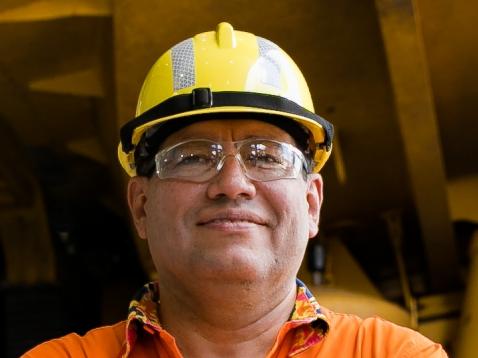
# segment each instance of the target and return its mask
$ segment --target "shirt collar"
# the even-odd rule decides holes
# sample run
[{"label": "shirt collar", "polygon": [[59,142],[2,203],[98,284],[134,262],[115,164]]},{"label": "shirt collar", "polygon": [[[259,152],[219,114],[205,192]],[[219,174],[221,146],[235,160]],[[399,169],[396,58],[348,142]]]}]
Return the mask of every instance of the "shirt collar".
[{"label": "shirt collar", "polygon": [[323,314],[317,301],[305,284],[298,279],[296,279],[297,289],[297,294],[294,309],[288,322],[291,328],[295,328],[294,342],[290,351],[289,352],[289,356],[293,356],[320,342],[329,331],[329,324],[325,315]]},{"label": "shirt collar", "polygon": [[[294,343],[288,356],[292,356],[303,351],[322,340],[329,330],[329,324],[326,317],[321,311],[320,306],[310,291],[302,281],[296,278],[297,290],[297,294],[294,308],[288,321],[285,325],[287,330],[296,329]],[[159,306],[159,286],[157,282],[150,282],[141,288],[130,303],[128,316],[126,326],[126,339],[123,357],[127,357],[135,343],[139,328],[149,333],[160,332],[162,329],[159,320],[158,310]]]}]

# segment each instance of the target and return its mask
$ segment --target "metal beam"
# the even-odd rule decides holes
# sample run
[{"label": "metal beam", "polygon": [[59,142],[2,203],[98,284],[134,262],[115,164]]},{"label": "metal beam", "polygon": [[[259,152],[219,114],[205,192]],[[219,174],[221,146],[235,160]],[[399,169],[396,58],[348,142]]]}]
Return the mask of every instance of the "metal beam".
[{"label": "metal beam", "polygon": [[35,91],[81,96],[98,97],[104,97],[104,90],[101,78],[100,77],[100,69],[92,68],[79,71],[47,77],[30,82],[28,86],[30,90]]},{"label": "metal beam", "polygon": [[412,189],[419,218],[426,253],[429,272],[433,288],[439,290],[448,288],[456,284],[457,272],[457,258],[446,192],[446,181],[441,148],[428,70],[416,5],[413,0],[375,0],[389,69],[397,116],[404,144],[405,155]]},{"label": "metal beam", "polygon": [[96,135],[95,137],[91,137],[78,139],[67,142],[67,147],[71,152],[79,154],[86,157],[94,160],[104,165],[108,165],[108,158],[104,151],[104,145],[101,144],[99,139]]},{"label": "metal beam", "polygon": [[34,0],[15,7],[0,6],[0,23],[8,23],[23,22],[51,20],[79,16],[106,17],[111,16],[112,10],[112,5],[111,0],[70,0],[66,1],[62,0]]}]

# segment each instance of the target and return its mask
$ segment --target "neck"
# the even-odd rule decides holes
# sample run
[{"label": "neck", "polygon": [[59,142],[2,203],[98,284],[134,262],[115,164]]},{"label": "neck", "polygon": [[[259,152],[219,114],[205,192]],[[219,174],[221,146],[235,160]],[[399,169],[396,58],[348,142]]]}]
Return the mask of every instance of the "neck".
[{"label": "neck", "polygon": [[228,284],[217,285],[217,281],[209,287],[203,283],[198,287],[187,289],[165,287],[160,283],[161,300],[160,309],[161,323],[166,330],[175,337],[178,346],[185,357],[224,357],[265,356],[271,348],[282,325],[287,321],[294,306],[296,294],[295,280],[280,286],[276,282]]}]

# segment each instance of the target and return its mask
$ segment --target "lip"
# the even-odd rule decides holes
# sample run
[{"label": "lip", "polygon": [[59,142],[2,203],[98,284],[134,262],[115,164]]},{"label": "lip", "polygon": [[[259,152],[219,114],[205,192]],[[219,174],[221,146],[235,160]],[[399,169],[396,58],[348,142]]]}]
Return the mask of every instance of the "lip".
[{"label": "lip", "polygon": [[257,226],[267,226],[267,221],[259,215],[256,214],[250,211],[233,209],[235,210],[224,210],[203,215],[197,223],[198,227],[199,226],[222,230],[245,230]]}]

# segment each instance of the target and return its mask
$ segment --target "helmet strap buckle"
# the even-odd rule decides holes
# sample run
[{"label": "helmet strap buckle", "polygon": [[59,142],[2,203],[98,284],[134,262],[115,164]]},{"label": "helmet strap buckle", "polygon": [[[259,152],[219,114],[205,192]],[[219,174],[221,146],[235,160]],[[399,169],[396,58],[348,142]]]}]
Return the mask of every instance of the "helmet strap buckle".
[{"label": "helmet strap buckle", "polygon": [[194,109],[201,108],[209,108],[213,106],[213,98],[212,93],[210,88],[197,88],[192,90],[192,106]]}]

